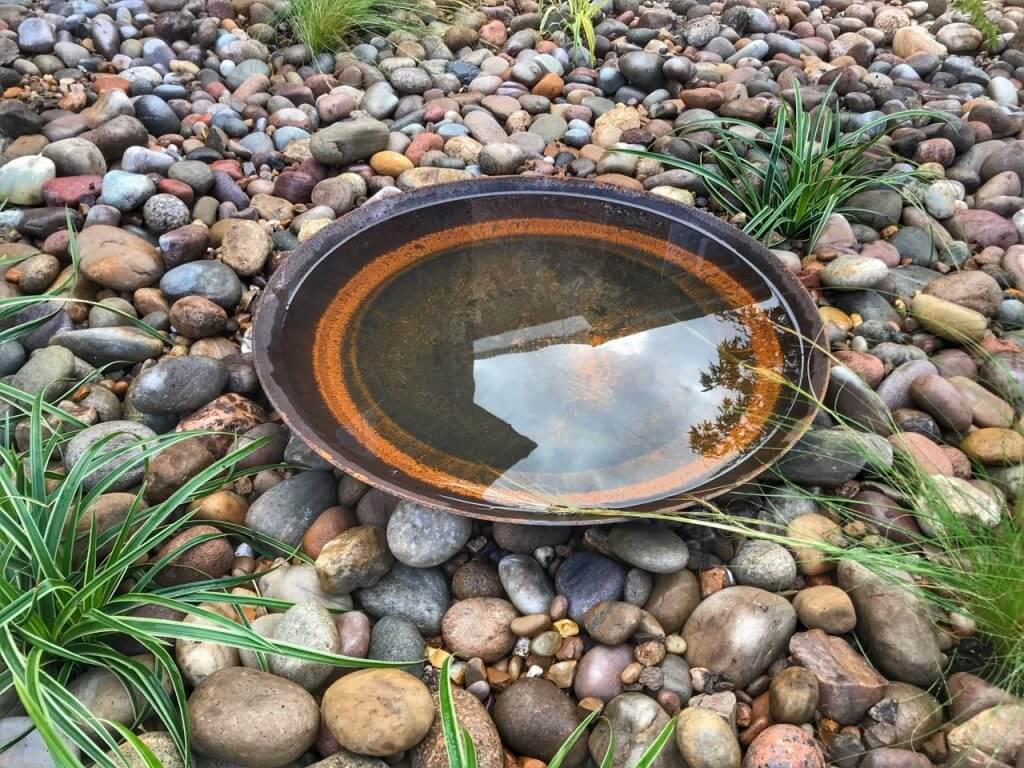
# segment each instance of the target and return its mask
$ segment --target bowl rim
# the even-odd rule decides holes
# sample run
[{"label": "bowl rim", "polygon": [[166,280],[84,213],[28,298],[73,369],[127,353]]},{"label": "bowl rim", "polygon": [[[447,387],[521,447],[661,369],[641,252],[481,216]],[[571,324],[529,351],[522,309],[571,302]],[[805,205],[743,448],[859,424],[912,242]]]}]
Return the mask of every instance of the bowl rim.
[{"label": "bowl rim", "polygon": [[[266,397],[287,427],[333,467],[391,495],[463,516],[490,521],[536,525],[583,525],[618,522],[632,519],[625,509],[625,514],[560,514],[482,505],[476,510],[463,503],[446,504],[442,498],[417,492],[391,480],[366,471],[361,465],[324,443],[306,421],[289,393],[272,374],[274,365],[271,352],[276,330],[304,276],[331,252],[365,230],[397,217],[435,205],[498,195],[523,196],[551,195],[603,200],[616,205],[636,209],[684,225],[698,227],[751,260],[784,299],[808,343],[808,352],[800,363],[807,377],[806,387],[819,401],[825,393],[830,372],[823,324],[815,302],[796,276],[764,245],[733,226],[703,210],[681,204],[664,197],[588,180],[517,176],[480,177],[437,184],[394,195],[361,206],[333,221],[295,249],[272,275],[257,298],[251,330],[252,348],[256,372]],[[783,435],[771,461],[754,465],[725,485],[658,509],[671,514],[693,505],[697,499],[708,500],[737,489],[765,472],[796,444],[812,425],[818,409],[814,406]]]}]

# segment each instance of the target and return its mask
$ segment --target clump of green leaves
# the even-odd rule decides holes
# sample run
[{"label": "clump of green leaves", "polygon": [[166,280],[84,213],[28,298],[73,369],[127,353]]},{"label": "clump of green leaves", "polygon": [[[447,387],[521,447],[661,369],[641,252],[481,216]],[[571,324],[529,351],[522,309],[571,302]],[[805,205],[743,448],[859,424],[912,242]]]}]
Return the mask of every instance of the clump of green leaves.
[{"label": "clump of green leaves", "polygon": [[1000,33],[998,28],[986,15],[986,3],[982,0],[952,0],[951,7],[956,11],[963,14],[969,18],[970,24],[981,32],[987,45],[990,50],[995,50],[998,43]]},{"label": "clump of green leaves", "polygon": [[[155,560],[151,554],[193,522],[188,503],[237,478],[236,463],[259,447],[256,443],[234,451],[197,474],[164,501],[146,507],[143,487],[122,523],[100,527],[91,510],[98,499],[169,446],[198,436],[193,432],[176,433],[120,447],[104,438],[88,447],[66,473],[60,458],[64,447],[83,424],[36,398],[0,383],[0,398],[19,412],[28,429],[28,450],[16,450],[7,431],[0,457],[0,698],[16,696],[58,765],[67,768],[95,765],[104,768],[120,768],[128,764],[117,748],[123,740],[152,768],[160,765],[133,732],[144,721],[154,720],[169,732],[181,756],[189,755],[190,733],[185,684],[167,643],[178,639],[207,642],[345,667],[390,666],[394,664],[346,657],[266,639],[249,629],[242,607],[285,611],[291,603],[232,592],[233,588],[252,581],[250,576],[205,579],[177,586],[159,587],[155,577],[184,551],[223,534],[197,536]],[[133,701],[134,717],[127,724],[98,719],[69,691],[68,682],[90,669],[105,669],[118,678]],[[137,611],[154,606],[204,620],[194,623],[158,618]],[[151,658],[147,663],[123,652],[126,639],[143,648]],[[213,609],[220,606],[237,615],[238,622]],[[27,733],[0,747],[7,750]]]},{"label": "clump of green leaves", "polygon": [[419,19],[424,7],[415,0],[290,0],[279,16],[279,21],[286,23],[297,39],[303,43],[315,54],[330,53],[338,50],[348,38],[354,35],[370,36],[378,34],[385,35],[398,31],[414,33],[422,31],[425,27]]},{"label": "clump of green leaves", "polygon": [[606,4],[605,0],[544,0],[541,6],[542,12],[540,26],[541,32],[559,31],[567,37],[575,51],[586,51],[589,55],[591,63],[596,59],[596,37],[594,29],[594,21],[602,12]]},{"label": "clump of green leaves", "polygon": [[666,166],[688,170],[699,178],[717,207],[742,222],[743,229],[754,238],[774,244],[788,239],[814,244],[831,214],[855,215],[858,211],[847,204],[854,195],[871,189],[884,188],[900,191],[916,177],[913,168],[893,169],[881,142],[886,126],[908,120],[937,117],[931,110],[904,109],[867,122],[851,130],[842,130],[843,116],[830,88],[819,106],[807,112],[800,91],[795,88],[792,106],[781,100],[772,125],[766,128],[749,121],[724,117],[687,123],[680,137],[693,139],[701,151],[701,161],[695,162],[660,153],[629,149],[615,150],[656,160]]}]

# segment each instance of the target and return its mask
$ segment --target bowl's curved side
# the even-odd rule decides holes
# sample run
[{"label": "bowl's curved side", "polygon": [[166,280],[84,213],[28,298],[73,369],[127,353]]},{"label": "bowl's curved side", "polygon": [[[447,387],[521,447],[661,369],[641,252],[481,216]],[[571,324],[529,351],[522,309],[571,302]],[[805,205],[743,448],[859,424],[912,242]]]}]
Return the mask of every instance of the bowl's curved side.
[{"label": "bowl's curved side", "polygon": [[[283,384],[287,377],[275,374],[275,367],[282,365],[282,345],[296,342],[281,337],[288,311],[301,292],[303,281],[323,260],[331,258],[363,232],[388,221],[435,205],[498,196],[509,199],[508,210],[515,210],[514,198],[525,200],[551,195],[610,204],[623,211],[634,210],[694,229],[741,256],[783,298],[799,337],[803,363],[799,388],[820,400],[827,384],[829,366],[823,342],[825,332],[814,302],[800,283],[767,248],[712,215],[659,197],[580,180],[563,181],[539,177],[497,177],[434,186],[396,196],[358,208],[322,230],[292,253],[272,277],[259,299],[251,332],[257,373],[269,400],[287,425],[328,462],[365,482],[397,496],[455,512],[489,520],[537,524],[583,524],[624,519],[602,515],[555,515],[541,512],[500,508],[421,493],[381,474],[368,472],[360,463],[324,441],[295,405],[297,396]],[[817,411],[809,401],[802,400],[791,405],[790,411],[803,407],[788,429],[780,433],[766,460],[760,460],[761,447],[738,464],[743,470],[731,473],[725,483],[696,495],[707,500],[752,480],[786,452],[808,429]],[[636,509],[668,511],[689,506],[695,497],[684,497]]]}]

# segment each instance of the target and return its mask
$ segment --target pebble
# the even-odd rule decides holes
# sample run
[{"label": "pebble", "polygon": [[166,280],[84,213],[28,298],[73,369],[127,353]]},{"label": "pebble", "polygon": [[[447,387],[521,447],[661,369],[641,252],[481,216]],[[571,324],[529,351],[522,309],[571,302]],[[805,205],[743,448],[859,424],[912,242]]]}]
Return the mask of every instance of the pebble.
[{"label": "pebble", "polygon": [[791,587],[797,577],[797,565],[790,552],[778,543],[767,541],[752,540],[743,543],[730,563],[730,568],[736,580],[740,584],[773,592],[779,592]]},{"label": "pebble", "polygon": [[139,375],[131,387],[129,399],[133,406],[144,413],[167,414],[189,413],[208,403],[221,393],[228,381],[228,370],[221,361],[200,355],[178,358],[168,358],[149,368]]},{"label": "pebble", "polygon": [[[114,472],[127,464],[132,467],[106,487],[106,491],[123,491],[135,487],[142,481],[145,467],[131,460],[142,453],[144,442],[154,440],[157,436],[153,430],[144,425],[129,421],[110,421],[87,427],[76,434],[68,443],[64,453],[64,467],[69,473],[83,459],[98,467],[84,476],[83,485],[87,490],[92,489]],[[103,456],[110,452],[122,450],[138,444],[136,449],[126,451],[113,459]],[[102,440],[102,450],[90,449]]]},{"label": "pebble", "polygon": [[[476,755],[477,765],[481,768],[501,768],[503,755],[501,743],[497,730],[487,711],[477,698],[470,693],[453,686],[452,695],[456,717],[461,727],[466,729],[473,743]],[[448,768],[449,764],[440,718],[436,717],[425,738],[410,753],[412,768]]]},{"label": "pebble", "polygon": [[424,635],[435,635],[440,632],[442,619],[450,601],[448,583],[443,573],[435,568],[421,569],[413,568],[399,562],[395,564],[385,576],[372,586],[358,590],[358,598],[363,607],[371,616],[380,617],[388,615],[397,615],[411,620]]},{"label": "pebble", "polygon": [[40,155],[31,155],[12,159],[0,167],[0,200],[5,200],[8,204],[32,206],[43,204],[43,189],[45,182],[56,177],[56,168],[54,162],[48,158]]},{"label": "pebble", "polygon": [[[579,719],[576,707],[570,698],[549,681],[536,678],[526,678],[513,683],[495,699],[493,717],[504,744],[515,753],[549,762],[578,723]],[[582,738],[570,749],[563,762],[564,766],[580,766],[587,757],[587,744]]]},{"label": "pebble", "polygon": [[499,598],[480,597],[457,601],[446,611],[441,624],[441,633],[447,648],[467,658],[479,658],[488,663],[496,662],[508,654],[517,640],[510,628],[510,623],[517,615],[515,607],[507,601]]},{"label": "pebble", "polygon": [[388,661],[411,661],[409,665],[400,669],[422,679],[424,672],[424,663],[422,659],[426,653],[424,641],[417,628],[412,622],[405,618],[397,616],[384,616],[374,624],[370,636],[366,658]]},{"label": "pebble", "polygon": [[837,570],[838,584],[850,597],[856,610],[858,635],[865,644],[868,654],[880,671],[891,679],[924,687],[935,680],[943,666],[943,657],[932,628],[928,606],[919,598],[898,586],[886,582],[852,561],[842,561]]},{"label": "pebble", "polygon": [[620,676],[625,668],[633,662],[633,649],[628,643],[615,646],[596,645],[582,656],[577,667],[574,682],[574,693],[579,700],[590,697],[602,700],[607,703],[624,691]]},{"label": "pebble", "polygon": [[675,734],[675,743],[686,765],[690,768],[739,768],[741,761],[740,746],[735,734],[725,719],[711,710],[697,707],[689,707],[679,714]]},{"label": "pebble", "polygon": [[387,544],[395,558],[406,565],[419,568],[425,568],[442,564],[461,550],[471,535],[472,527],[469,519],[409,501],[402,501],[396,507],[387,524]]},{"label": "pebble", "polygon": [[[331,615],[326,608],[316,602],[296,603],[284,613],[272,631],[271,638],[276,641],[300,646],[327,653],[339,653],[341,646],[338,630]],[[298,659],[278,654],[273,654],[268,657],[270,672],[298,684],[308,691],[316,690],[332,673],[335,669],[329,664]]]},{"label": "pebble", "polygon": [[352,599],[347,595],[332,595],[322,589],[314,566],[306,564],[284,565],[260,577],[258,583],[262,596],[298,603],[309,601],[314,601],[330,609],[345,610],[352,610]]},{"label": "pebble", "polygon": [[348,594],[357,589],[374,586],[389,572],[394,560],[387,547],[384,533],[378,526],[362,525],[348,528],[326,542],[322,547],[316,559],[315,566],[320,583],[324,590],[332,594]]},{"label": "pebble", "polygon": [[321,707],[324,724],[341,747],[358,754],[385,757],[404,751],[420,743],[427,734],[435,718],[434,704],[425,685],[416,677],[398,669],[363,669],[350,673],[335,682],[325,691]]},{"label": "pebble", "polygon": [[749,746],[741,768],[769,768],[784,764],[790,768],[824,768],[825,761],[819,748],[811,737],[802,729],[793,725],[782,724],[770,726],[760,733]]},{"label": "pebble", "polygon": [[498,575],[501,587],[517,610],[524,614],[537,614],[547,612],[555,593],[550,580],[544,570],[534,557],[524,554],[510,554],[502,558],[498,564]]},{"label": "pebble", "polygon": [[856,627],[857,619],[853,604],[846,592],[832,585],[818,585],[805,588],[799,591],[793,600],[793,606],[802,625],[810,629],[820,629],[830,634],[841,635],[851,631]]},{"label": "pebble", "polygon": [[[314,698],[302,688],[294,683],[271,674],[242,667],[230,667],[209,675],[189,697],[188,705],[194,750],[204,757],[230,762],[239,761],[253,768],[266,768],[283,765],[298,758],[311,748],[316,739],[320,721],[320,714]],[[275,726],[254,731],[246,725],[253,722],[252,717]]]},{"label": "pebble", "polygon": [[811,721],[819,703],[818,680],[813,673],[801,667],[789,667],[771,678],[769,690],[770,694],[770,710],[773,721],[798,725]]},{"label": "pebble", "polygon": [[612,554],[629,564],[652,573],[673,573],[686,567],[689,555],[686,544],[672,531],[660,526],[631,524],[614,526],[608,537],[608,548]]},{"label": "pebble", "polygon": [[704,667],[727,678],[739,686],[747,686],[783,653],[796,624],[796,614],[789,602],[778,595],[751,587],[737,586],[720,590],[703,600],[690,615],[681,633],[687,644],[686,659],[691,666]]},{"label": "pebble", "polygon": [[298,547],[306,530],[323,510],[335,504],[337,500],[336,484],[331,473],[324,471],[311,471],[300,473],[278,484],[262,495],[251,505],[246,517],[246,525],[255,531],[278,540],[289,546]]},{"label": "pebble", "polygon": [[565,596],[569,603],[569,617],[578,622],[590,608],[603,600],[616,600],[621,596],[625,578],[625,569],[610,559],[595,553],[581,552],[572,556],[563,563],[555,575],[555,587],[558,593]]},{"label": "pebble", "polygon": [[[588,742],[591,756],[596,763],[602,759],[610,739],[614,737],[614,765],[634,765],[640,758],[670,720],[668,715],[655,700],[641,693],[627,692],[616,697],[604,708],[603,717],[593,729]],[[650,764],[658,768],[670,768],[681,764],[675,741],[671,740]]]}]

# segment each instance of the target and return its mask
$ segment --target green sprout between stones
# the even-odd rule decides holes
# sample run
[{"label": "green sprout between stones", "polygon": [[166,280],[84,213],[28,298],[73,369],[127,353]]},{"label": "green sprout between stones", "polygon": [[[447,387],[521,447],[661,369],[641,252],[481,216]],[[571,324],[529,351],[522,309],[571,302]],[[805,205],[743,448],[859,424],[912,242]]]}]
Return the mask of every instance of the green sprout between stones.
[{"label": "green sprout between stones", "polygon": [[795,87],[792,106],[782,99],[769,128],[746,120],[723,117],[691,121],[680,128],[682,139],[690,138],[703,154],[699,163],[667,154],[623,147],[615,151],[655,160],[666,166],[689,171],[698,177],[715,205],[735,219],[750,236],[774,246],[788,240],[815,244],[831,214],[837,213],[855,217],[861,211],[848,203],[856,194],[879,188],[899,191],[918,176],[915,167],[891,168],[893,157],[883,146],[884,129],[892,124],[926,118],[942,119],[938,113],[924,109],[905,109],[881,116],[847,132],[842,130],[842,112],[830,86],[819,106],[806,111],[801,91]]},{"label": "green sprout between stones", "polygon": [[607,4],[604,0],[543,0],[541,4],[541,17],[540,28],[542,32],[558,31],[566,36],[574,51],[586,51],[592,63],[596,59],[596,37],[593,20],[600,15]]},{"label": "green sprout between stones", "polygon": [[[20,338],[43,326],[70,305],[101,306],[106,310],[121,317],[127,325],[140,330],[170,345],[171,341],[167,336],[134,315],[113,306],[78,296],[80,253],[72,220],[69,212],[66,217],[66,229],[68,236],[68,249],[71,265],[59,282],[41,294],[0,297],[0,344]],[[30,258],[33,254],[0,260],[0,268],[6,269]]]},{"label": "green sprout between stones", "polygon": [[985,0],[952,0],[951,5],[954,10],[968,17],[970,24],[982,33],[985,43],[990,51],[995,51],[999,42],[1000,29],[986,15],[987,5]]},{"label": "green sprout between stones", "polygon": [[426,28],[420,16],[428,9],[416,0],[298,0],[290,0],[278,15],[278,21],[287,24],[296,38],[304,44],[313,54],[330,53],[341,49],[346,40],[357,34],[364,36],[385,35],[395,32],[415,34],[423,32]]}]

